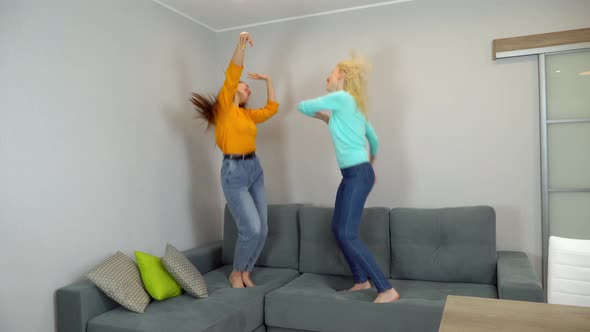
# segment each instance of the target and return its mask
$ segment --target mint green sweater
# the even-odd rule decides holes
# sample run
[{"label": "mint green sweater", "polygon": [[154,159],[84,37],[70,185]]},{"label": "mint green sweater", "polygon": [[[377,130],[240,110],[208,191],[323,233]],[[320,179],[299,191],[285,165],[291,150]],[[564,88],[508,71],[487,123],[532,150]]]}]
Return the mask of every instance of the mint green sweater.
[{"label": "mint green sweater", "polygon": [[336,153],[336,157],[340,168],[342,169],[358,165],[369,161],[369,157],[366,149],[366,138],[369,143],[371,156],[376,156],[378,150],[379,144],[378,138],[371,124],[367,121],[362,113],[357,107],[354,97],[345,91],[337,91],[315,99],[303,101],[298,105],[299,111],[306,115],[313,117],[317,112],[324,110],[328,110],[332,111],[329,123],[329,127]]}]

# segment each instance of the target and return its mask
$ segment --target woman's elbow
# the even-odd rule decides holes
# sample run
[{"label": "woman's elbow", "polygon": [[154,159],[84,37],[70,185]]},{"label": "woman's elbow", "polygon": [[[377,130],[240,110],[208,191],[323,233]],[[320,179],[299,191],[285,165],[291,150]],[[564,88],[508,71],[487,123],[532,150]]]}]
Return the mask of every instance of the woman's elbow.
[{"label": "woman's elbow", "polygon": [[315,114],[315,112],[311,112],[305,103],[306,102],[300,102],[297,107],[298,110],[303,114],[309,116],[314,116]]},{"label": "woman's elbow", "polygon": [[305,107],[304,102],[300,102],[297,106],[298,111],[305,114]]}]

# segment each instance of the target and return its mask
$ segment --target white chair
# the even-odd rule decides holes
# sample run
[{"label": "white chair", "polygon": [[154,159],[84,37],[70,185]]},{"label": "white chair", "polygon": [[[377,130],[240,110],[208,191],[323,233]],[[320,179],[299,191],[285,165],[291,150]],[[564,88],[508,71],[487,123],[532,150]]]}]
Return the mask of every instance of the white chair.
[{"label": "white chair", "polygon": [[590,307],[590,240],[582,240],[563,238],[551,236],[549,240],[548,271],[548,303],[557,304],[583,306]]}]

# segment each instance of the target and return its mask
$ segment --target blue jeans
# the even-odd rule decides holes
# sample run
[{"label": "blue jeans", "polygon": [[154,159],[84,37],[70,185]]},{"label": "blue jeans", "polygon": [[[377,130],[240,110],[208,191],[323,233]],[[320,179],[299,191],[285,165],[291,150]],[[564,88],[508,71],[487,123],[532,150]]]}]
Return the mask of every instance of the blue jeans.
[{"label": "blue jeans", "polygon": [[339,246],[349,265],[354,278],[355,283],[364,283],[370,279],[380,293],[393,288],[386,277],[377,265],[372,255],[359,238],[359,228],[365,202],[375,182],[375,175],[371,164],[364,163],[359,165],[343,169],[341,171],[343,178],[338,189],[332,223],[332,230]]},{"label": "blue jeans", "polygon": [[221,179],[223,191],[231,213],[235,221],[238,231],[238,238],[236,244],[234,256],[234,269],[241,272],[252,270],[264,247],[268,232],[267,221],[267,203],[264,182],[263,171],[258,159],[255,157],[251,159],[241,160],[224,159],[221,171]]}]

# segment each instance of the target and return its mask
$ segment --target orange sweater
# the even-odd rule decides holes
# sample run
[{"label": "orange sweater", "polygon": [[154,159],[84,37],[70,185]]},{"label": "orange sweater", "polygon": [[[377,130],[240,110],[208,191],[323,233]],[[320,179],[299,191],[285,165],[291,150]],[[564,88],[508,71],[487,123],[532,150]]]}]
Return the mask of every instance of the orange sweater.
[{"label": "orange sweater", "polygon": [[216,143],[224,154],[247,154],[256,151],[256,141],[257,129],[256,124],[261,123],[265,121],[277,113],[279,105],[277,102],[269,100],[264,108],[258,109],[244,109],[234,104],[234,98],[242,72],[243,67],[237,66],[231,61],[225,74],[225,80],[217,98],[218,107],[215,122]]}]

